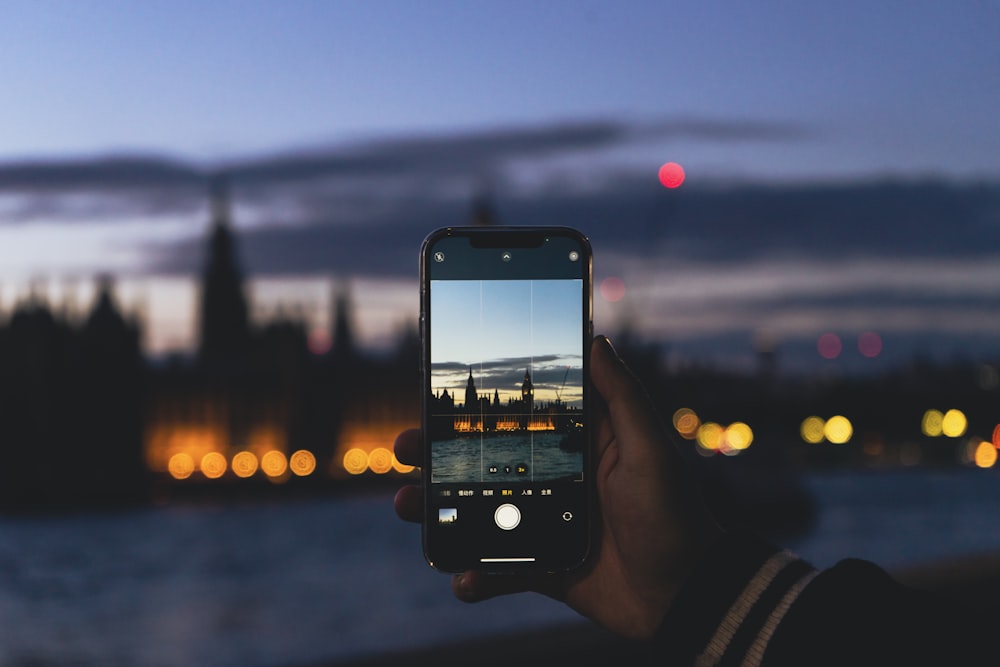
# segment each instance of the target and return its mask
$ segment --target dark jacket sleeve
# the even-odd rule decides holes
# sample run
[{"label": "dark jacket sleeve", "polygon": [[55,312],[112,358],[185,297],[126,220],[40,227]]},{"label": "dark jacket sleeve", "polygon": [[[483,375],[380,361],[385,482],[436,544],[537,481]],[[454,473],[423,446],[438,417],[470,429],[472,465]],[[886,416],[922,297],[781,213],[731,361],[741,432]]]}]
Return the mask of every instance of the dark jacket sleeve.
[{"label": "dark jacket sleeve", "polygon": [[858,559],[848,559],[820,572],[805,561],[750,534],[729,534],[712,548],[677,597],[653,643],[650,664],[671,665],[770,667],[781,665],[1000,665],[1000,652],[990,637],[997,620],[944,597],[902,586],[876,565]]}]

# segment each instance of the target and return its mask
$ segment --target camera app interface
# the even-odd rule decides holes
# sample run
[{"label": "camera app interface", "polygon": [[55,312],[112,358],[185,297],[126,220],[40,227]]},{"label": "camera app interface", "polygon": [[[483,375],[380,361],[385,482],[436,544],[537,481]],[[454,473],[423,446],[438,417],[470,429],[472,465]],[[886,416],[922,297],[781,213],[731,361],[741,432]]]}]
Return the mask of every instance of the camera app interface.
[{"label": "camera app interface", "polygon": [[588,458],[584,402],[584,343],[589,341],[589,249],[574,236],[555,234],[520,238],[527,247],[495,247],[511,237],[453,237],[437,240],[426,257],[429,282],[426,306],[429,364],[425,395],[425,426],[430,451],[427,531],[428,559],[453,572],[474,566],[562,568],[580,561],[587,548],[587,488],[584,479]]},{"label": "camera app interface", "polygon": [[[431,483],[466,485],[477,495],[479,484],[496,485],[498,495],[512,484],[581,480],[584,464],[582,338],[582,279],[440,280],[431,282],[431,388],[429,429],[432,442]],[[548,490],[545,486],[537,487],[539,495]]]}]

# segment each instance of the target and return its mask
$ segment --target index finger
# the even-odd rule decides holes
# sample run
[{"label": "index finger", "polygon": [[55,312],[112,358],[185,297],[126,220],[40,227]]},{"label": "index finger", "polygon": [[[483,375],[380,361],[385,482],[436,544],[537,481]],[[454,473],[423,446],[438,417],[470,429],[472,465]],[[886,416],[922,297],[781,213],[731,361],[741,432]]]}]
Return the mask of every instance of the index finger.
[{"label": "index finger", "polygon": [[419,466],[423,465],[422,455],[423,451],[422,435],[420,429],[413,428],[403,431],[397,437],[394,443],[394,452],[396,457],[400,462],[408,465]]}]

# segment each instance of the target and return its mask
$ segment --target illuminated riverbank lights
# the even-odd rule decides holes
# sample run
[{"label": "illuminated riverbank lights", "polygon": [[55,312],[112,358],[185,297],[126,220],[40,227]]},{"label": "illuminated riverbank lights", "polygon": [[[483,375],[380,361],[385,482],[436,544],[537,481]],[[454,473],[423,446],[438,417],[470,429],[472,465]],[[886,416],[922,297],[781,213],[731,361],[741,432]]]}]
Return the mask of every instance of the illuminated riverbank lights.
[{"label": "illuminated riverbank lights", "polygon": [[171,456],[168,462],[168,471],[173,478],[180,480],[189,478],[193,473],[195,469],[195,463],[193,457],[184,451]]},{"label": "illuminated riverbank lights", "polygon": [[266,475],[271,478],[279,478],[286,474],[288,468],[287,459],[282,452],[275,450],[271,450],[262,457],[260,462],[261,468]]},{"label": "illuminated riverbank lights", "polygon": [[345,453],[342,461],[342,465],[345,471],[351,475],[357,476],[370,471],[375,474],[382,475],[394,471],[405,474],[414,470],[413,466],[402,464],[391,451],[383,447],[377,447],[368,452],[356,446]]},{"label": "illuminated riverbank lights", "polygon": [[827,440],[834,444],[845,444],[850,440],[853,434],[853,427],[850,421],[844,416],[838,415],[827,420],[824,429],[824,434]]},{"label": "illuminated riverbank lights", "polygon": [[800,434],[803,440],[810,444],[819,444],[825,440],[824,428],[825,428],[825,420],[817,416],[811,416],[803,420],[800,429]]},{"label": "illuminated riverbank lights", "polygon": [[941,427],[942,433],[945,437],[955,438],[960,437],[965,434],[968,424],[966,416],[962,411],[955,409],[950,409],[943,415]]},{"label": "illuminated riverbank lights", "polygon": [[966,415],[959,409],[950,409],[944,413],[935,409],[930,409],[924,412],[921,422],[921,430],[924,435],[930,437],[941,437],[957,438],[964,435],[968,427],[968,421]]},{"label": "illuminated riverbank lights", "polygon": [[225,455],[216,451],[206,453],[198,462],[189,452],[175,452],[168,461],[166,470],[175,480],[187,480],[197,471],[207,480],[219,480],[227,477],[227,472],[231,470],[233,476],[240,479],[249,479],[261,472],[272,481],[286,481],[290,473],[299,477],[305,477],[315,473],[317,465],[316,457],[312,452],[303,449],[295,452],[289,457],[279,450],[271,449],[262,454],[259,458],[255,452],[248,450],[238,451],[228,462]]},{"label": "illuminated riverbank lights", "polygon": [[248,478],[252,476],[257,472],[259,465],[256,455],[249,451],[241,451],[233,457],[231,466],[234,473],[241,478]]},{"label": "illuminated riverbank lights", "polygon": [[304,477],[311,475],[315,471],[317,463],[315,455],[311,452],[303,449],[304,450],[298,450],[292,454],[289,460],[289,466],[292,473],[297,476]]},{"label": "illuminated riverbank lights", "polygon": [[736,455],[745,450],[752,444],[754,436],[752,429],[746,424],[742,422],[735,422],[726,427],[714,422],[706,422],[697,427],[695,438],[701,450],[706,453],[719,453],[729,456]]},{"label": "illuminated riverbank lights", "polygon": [[228,468],[228,464],[225,456],[218,452],[210,452],[203,457],[200,463],[200,468],[203,475],[209,479],[217,479],[223,476]]},{"label": "illuminated riverbank lights", "polygon": [[679,435],[688,440],[694,440],[697,436],[698,430],[701,425],[701,421],[697,414],[691,409],[686,407],[676,410],[673,416],[672,422]]},{"label": "illuminated riverbank lights", "polygon": [[976,466],[980,468],[991,468],[996,464],[998,456],[997,448],[991,442],[981,441],[976,447],[974,455],[974,461]]},{"label": "illuminated riverbank lights", "polygon": [[841,415],[837,415],[825,420],[817,416],[810,416],[803,420],[800,426],[800,435],[805,442],[811,444],[818,444],[825,441],[835,444],[846,444],[853,436],[853,426],[849,419]]}]

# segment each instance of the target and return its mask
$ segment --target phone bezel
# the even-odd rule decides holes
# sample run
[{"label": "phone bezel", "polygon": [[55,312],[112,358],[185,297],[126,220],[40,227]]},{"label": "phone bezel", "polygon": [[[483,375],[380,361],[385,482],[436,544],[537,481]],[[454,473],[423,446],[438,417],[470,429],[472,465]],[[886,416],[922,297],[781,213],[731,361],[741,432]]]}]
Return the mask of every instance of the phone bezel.
[{"label": "phone bezel", "polygon": [[[422,542],[424,557],[433,568],[446,572],[456,572],[471,569],[505,573],[531,571],[561,572],[575,569],[585,562],[591,553],[595,526],[595,489],[593,465],[593,434],[592,415],[593,393],[588,375],[593,328],[593,253],[588,238],[578,230],[564,226],[506,226],[502,227],[446,227],[435,230],[425,238],[420,251],[420,328],[421,350],[421,429],[425,445],[422,472],[424,495]],[[428,433],[429,400],[431,389],[430,335],[431,327],[430,298],[430,249],[441,239],[451,237],[467,237],[475,248],[525,248],[540,247],[545,239],[555,236],[570,237],[581,247],[582,274],[583,280],[581,336],[583,367],[583,407],[587,446],[584,453],[584,471],[583,480],[585,515],[581,521],[585,531],[584,546],[580,552],[549,562],[515,563],[477,563],[449,564],[446,558],[437,557],[428,539],[428,521],[432,518],[431,479],[431,452]]]}]

